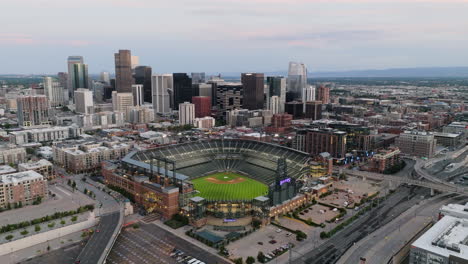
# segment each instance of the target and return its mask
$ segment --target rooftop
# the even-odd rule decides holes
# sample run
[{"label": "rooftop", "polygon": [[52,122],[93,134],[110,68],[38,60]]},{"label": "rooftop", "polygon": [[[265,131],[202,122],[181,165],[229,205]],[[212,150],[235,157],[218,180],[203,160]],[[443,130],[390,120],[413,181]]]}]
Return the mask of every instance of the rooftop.
[{"label": "rooftop", "polygon": [[26,171],[8,174],[0,175],[0,183],[5,184],[11,184],[16,185],[20,183],[25,181],[29,181],[38,179],[42,180],[43,176],[40,174],[34,171],[28,170],[30,171]]},{"label": "rooftop", "polygon": [[19,168],[20,167],[27,170],[31,170],[38,167],[48,166],[52,166],[52,163],[44,159],[42,159],[40,160],[35,162],[31,162],[19,164]]},{"label": "rooftop", "polygon": [[2,165],[4,166],[0,166],[0,174],[7,174],[17,172],[15,171],[17,170],[12,167],[8,165]]}]

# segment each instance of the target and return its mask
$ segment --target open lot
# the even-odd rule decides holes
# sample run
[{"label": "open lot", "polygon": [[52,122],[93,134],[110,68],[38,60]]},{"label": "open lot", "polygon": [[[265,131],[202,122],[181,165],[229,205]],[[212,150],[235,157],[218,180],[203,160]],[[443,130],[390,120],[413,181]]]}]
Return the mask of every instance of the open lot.
[{"label": "open lot", "polygon": [[322,205],[316,204],[303,211],[299,214],[299,217],[305,220],[311,219],[314,222],[318,224],[326,223],[327,220],[330,220],[335,217],[341,212],[337,211],[334,211],[330,208]]},{"label": "open lot", "polygon": [[268,190],[267,186],[260,182],[239,174],[224,172],[210,175],[192,180],[196,190],[200,192],[199,196],[203,197],[210,200],[223,200],[227,201],[232,200],[249,200],[266,194]]},{"label": "open lot", "polygon": [[22,208],[5,211],[1,213],[0,222],[0,226],[13,223],[30,220],[53,214],[56,212],[74,210],[81,206],[89,204],[95,204],[95,201],[78,191],[73,192],[62,186],[49,185],[49,191],[56,195],[55,198],[51,198],[44,200],[40,205],[29,205]]},{"label": "open lot", "polygon": [[353,206],[353,203],[360,203],[362,198],[366,195],[371,195],[379,191],[381,187],[374,183],[368,181],[364,181],[358,178],[350,177],[345,181],[338,181],[333,183],[334,189],[339,189],[344,191],[340,192],[337,192],[320,199],[321,202],[339,207],[345,207],[345,202],[347,202],[349,206]]},{"label": "open lot", "polygon": [[[230,259],[234,259],[242,257],[245,260],[248,256],[252,256],[256,258],[259,251],[261,251],[265,254],[268,254],[274,250],[289,243],[296,245],[300,243],[306,243],[296,241],[296,237],[293,233],[290,236],[286,235],[290,232],[280,229],[282,231],[278,233],[278,228],[272,225],[269,225],[241,239],[231,243],[226,247],[229,251],[230,255]],[[275,243],[270,243],[270,241],[275,241]]]}]

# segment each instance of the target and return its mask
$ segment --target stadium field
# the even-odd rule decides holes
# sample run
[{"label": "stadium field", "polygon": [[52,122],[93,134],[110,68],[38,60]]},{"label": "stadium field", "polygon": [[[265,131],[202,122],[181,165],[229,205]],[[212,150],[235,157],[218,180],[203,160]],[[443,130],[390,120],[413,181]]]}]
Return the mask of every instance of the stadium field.
[{"label": "stadium field", "polygon": [[249,200],[259,196],[266,195],[268,192],[268,187],[264,184],[260,182],[239,174],[227,172],[213,174],[192,180],[193,183],[196,190],[200,192],[198,195],[206,199],[211,200],[229,201],[234,200]]}]

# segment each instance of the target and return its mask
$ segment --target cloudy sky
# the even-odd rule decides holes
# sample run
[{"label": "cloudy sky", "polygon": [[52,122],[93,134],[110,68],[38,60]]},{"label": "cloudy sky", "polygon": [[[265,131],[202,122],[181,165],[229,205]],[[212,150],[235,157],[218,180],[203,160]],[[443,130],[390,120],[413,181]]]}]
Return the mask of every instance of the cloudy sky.
[{"label": "cloudy sky", "polygon": [[140,56],[140,64],[152,66],[155,73],[204,71],[209,72],[274,71],[287,69],[288,60],[306,62],[310,71],[331,71],[404,67],[468,66],[468,0],[201,0],[1,0],[0,31],[0,73],[54,73],[66,70],[66,58],[70,55],[83,55],[93,74],[104,70],[113,72],[113,53],[119,49],[131,49],[133,54]]}]

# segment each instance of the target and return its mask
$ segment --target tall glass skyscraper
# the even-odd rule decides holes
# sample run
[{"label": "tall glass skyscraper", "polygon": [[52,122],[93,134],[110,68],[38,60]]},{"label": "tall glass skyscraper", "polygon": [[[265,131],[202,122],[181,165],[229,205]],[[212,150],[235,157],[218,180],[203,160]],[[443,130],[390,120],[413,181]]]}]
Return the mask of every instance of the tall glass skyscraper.
[{"label": "tall glass skyscraper", "polygon": [[73,90],[75,91],[80,88],[84,88],[89,89],[90,87],[89,83],[88,70],[88,64],[76,63],[74,64],[73,65],[73,77],[72,82]]},{"label": "tall glass skyscraper", "polygon": [[134,83],[132,72],[132,58],[130,50],[119,50],[119,52],[114,54],[115,60],[115,75],[116,91],[120,93],[132,93],[132,86]]},{"label": "tall glass skyscraper", "polygon": [[74,84],[75,80],[74,73],[74,64],[83,64],[84,60],[82,56],[69,56],[67,60],[68,72],[67,88],[68,92],[69,98],[73,98],[74,92],[77,88],[86,88],[84,87],[75,87]]},{"label": "tall glass skyscraper", "polygon": [[287,85],[287,90],[292,96],[294,100],[302,100],[302,95],[303,91],[306,87],[307,83],[307,69],[305,64],[296,62],[290,62],[289,65]]}]

